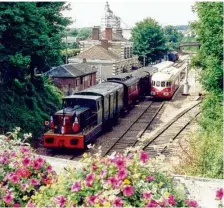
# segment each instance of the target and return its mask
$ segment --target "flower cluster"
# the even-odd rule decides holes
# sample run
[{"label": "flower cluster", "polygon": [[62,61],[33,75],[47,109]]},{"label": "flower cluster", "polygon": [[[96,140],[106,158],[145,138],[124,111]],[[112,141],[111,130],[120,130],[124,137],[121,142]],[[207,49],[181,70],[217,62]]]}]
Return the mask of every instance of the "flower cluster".
[{"label": "flower cluster", "polygon": [[[97,207],[101,206],[106,207],[123,207],[127,206],[140,207],[171,207],[175,206],[184,207],[197,207],[198,205],[196,201],[187,199],[184,189],[182,187],[183,194],[177,194],[176,185],[172,184],[172,179],[167,175],[157,172],[150,171],[150,159],[148,153],[141,151],[134,151],[127,155],[115,154],[109,157],[102,157],[99,155],[90,155],[84,154],[84,158],[82,162],[86,165],[75,170],[72,168],[68,168],[66,172],[59,176],[57,183],[51,185],[43,188],[34,197],[32,202],[34,206],[43,207],[43,206],[64,207],[74,207],[78,206],[91,207]],[[181,190],[180,186],[178,190]]]},{"label": "flower cluster", "polygon": [[223,207],[223,201],[224,189],[222,188],[221,188],[217,190],[216,193],[216,200],[220,201],[219,202],[219,206],[220,208]]},{"label": "flower cluster", "polygon": [[55,173],[52,169],[51,165],[46,162],[43,158],[34,155],[31,151],[30,147],[24,146],[14,147],[10,146],[10,148],[6,150],[0,149],[0,207],[20,207],[27,205],[27,202],[29,202],[33,194],[42,186],[53,183],[56,179]]}]

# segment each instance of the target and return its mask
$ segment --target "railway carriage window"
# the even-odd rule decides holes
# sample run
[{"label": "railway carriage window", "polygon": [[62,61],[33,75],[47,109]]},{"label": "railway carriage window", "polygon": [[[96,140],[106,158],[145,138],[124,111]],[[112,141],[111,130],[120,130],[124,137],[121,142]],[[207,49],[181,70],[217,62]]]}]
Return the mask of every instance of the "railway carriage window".
[{"label": "railway carriage window", "polygon": [[165,83],[166,85],[165,81],[162,81],[161,83],[161,87],[165,87]]},{"label": "railway carriage window", "polygon": [[167,87],[170,87],[171,86],[171,82],[167,82]]},{"label": "railway carriage window", "polygon": [[159,87],[160,87],[160,82],[158,81],[156,81],[156,86]]}]

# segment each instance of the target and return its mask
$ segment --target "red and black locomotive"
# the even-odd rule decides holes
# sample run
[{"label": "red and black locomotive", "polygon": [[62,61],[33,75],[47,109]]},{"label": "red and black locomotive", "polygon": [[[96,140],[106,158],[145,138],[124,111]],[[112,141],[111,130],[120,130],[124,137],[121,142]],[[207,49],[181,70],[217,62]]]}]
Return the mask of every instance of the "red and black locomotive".
[{"label": "red and black locomotive", "polygon": [[51,116],[50,125],[50,130],[44,134],[44,146],[48,148],[61,147],[79,149],[83,149],[87,143],[96,138],[97,134],[103,130],[113,125],[113,124],[119,117],[122,112],[128,109],[143,97],[151,94],[151,73],[155,73],[155,67],[153,70],[145,68],[140,69],[142,70],[137,70],[131,73],[125,73],[107,78],[107,81],[74,94],[63,98],[63,109]]}]

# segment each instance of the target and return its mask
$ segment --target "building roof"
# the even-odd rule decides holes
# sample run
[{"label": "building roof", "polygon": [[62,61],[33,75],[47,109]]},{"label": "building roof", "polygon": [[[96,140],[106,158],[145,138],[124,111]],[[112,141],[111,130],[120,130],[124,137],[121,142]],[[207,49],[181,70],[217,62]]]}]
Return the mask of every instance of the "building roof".
[{"label": "building roof", "polygon": [[91,59],[108,60],[116,60],[120,58],[120,57],[111,51],[109,50],[104,49],[102,46],[98,45],[95,45],[93,46],[79,54],[77,57],[80,58]]},{"label": "building roof", "polygon": [[44,74],[50,77],[67,77],[67,78],[83,76],[89,74],[95,73],[97,71],[87,64],[83,63],[82,63],[78,64],[69,64],[61,65],[57,67],[53,68]]}]

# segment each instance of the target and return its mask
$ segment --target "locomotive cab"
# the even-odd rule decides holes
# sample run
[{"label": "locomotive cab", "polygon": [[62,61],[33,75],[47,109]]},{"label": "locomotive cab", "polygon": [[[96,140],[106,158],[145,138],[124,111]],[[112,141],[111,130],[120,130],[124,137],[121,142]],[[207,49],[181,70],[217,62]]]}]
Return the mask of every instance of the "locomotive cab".
[{"label": "locomotive cab", "polygon": [[99,111],[103,110],[98,108],[100,107],[99,103],[102,97],[98,96],[90,96],[92,97],[85,96],[74,95],[63,98],[63,109],[58,111],[51,117],[50,126],[50,131],[44,134],[44,147],[55,147],[78,148],[84,148],[85,144],[89,141],[93,134],[96,134],[101,131],[102,120],[98,114]]}]

